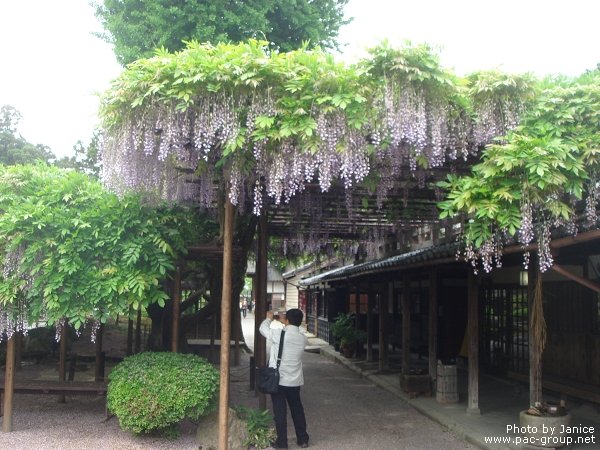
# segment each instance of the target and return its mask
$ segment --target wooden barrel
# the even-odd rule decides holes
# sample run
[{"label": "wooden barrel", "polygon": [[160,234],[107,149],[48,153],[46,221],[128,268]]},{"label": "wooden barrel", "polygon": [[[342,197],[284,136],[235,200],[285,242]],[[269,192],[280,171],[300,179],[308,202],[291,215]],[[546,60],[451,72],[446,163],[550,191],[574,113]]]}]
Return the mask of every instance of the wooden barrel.
[{"label": "wooden barrel", "polygon": [[457,373],[457,369],[456,364],[450,364],[448,365],[444,364],[439,360],[437,366],[436,391],[436,401],[440,403],[456,403],[459,401],[458,396]]}]

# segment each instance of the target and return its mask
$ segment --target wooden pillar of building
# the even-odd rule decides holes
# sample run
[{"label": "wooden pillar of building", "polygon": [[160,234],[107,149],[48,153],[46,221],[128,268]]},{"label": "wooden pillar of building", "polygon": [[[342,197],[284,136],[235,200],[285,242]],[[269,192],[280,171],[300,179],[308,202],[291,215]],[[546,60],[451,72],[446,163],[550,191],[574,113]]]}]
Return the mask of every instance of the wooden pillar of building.
[{"label": "wooden pillar of building", "polygon": [[173,282],[172,309],[172,323],[171,346],[171,350],[174,354],[178,352],[179,344],[179,334],[180,312],[181,290],[181,268],[179,264],[176,267]]},{"label": "wooden pillar of building", "polygon": [[240,342],[242,322],[242,317],[240,307],[240,300],[238,296],[237,301],[233,302],[233,306],[232,323],[234,334],[233,338],[234,342],[234,355],[233,362],[234,366],[239,366],[240,362]]},{"label": "wooden pillar of building", "polygon": [[126,356],[129,356],[133,354],[133,335],[134,323],[132,318],[131,317],[132,311],[131,308],[129,312],[128,323],[127,331],[126,352]]},{"label": "wooden pillar of building", "polygon": [[467,413],[472,414],[480,414],[479,403],[479,305],[479,301],[477,281],[476,275],[468,268],[468,322],[467,326],[468,330],[468,390]]},{"label": "wooden pillar of building", "polygon": [[410,302],[410,281],[407,275],[404,275],[402,281],[402,374],[407,375],[409,374],[411,356],[410,353],[410,335],[411,311]]},{"label": "wooden pillar of building", "polygon": [[[267,275],[268,260],[267,258],[268,244],[267,213],[264,209],[259,219],[258,230],[258,243],[256,267],[256,288],[254,349],[256,366],[260,367],[266,365],[266,342],[260,333],[259,329],[261,322],[266,318]],[[258,397],[259,409],[266,410],[266,398],[265,394],[258,391],[258,387],[255,384],[255,391]]]},{"label": "wooden pillar of building", "polygon": [[[324,312],[328,310],[327,305],[327,292],[323,284],[323,288],[320,290],[321,294],[320,296],[321,300],[322,307]],[[321,336],[321,338],[325,341],[329,341],[329,337],[328,335],[326,336]],[[317,319],[315,331],[316,330],[318,330],[318,321]],[[317,333],[314,334],[317,335]]]},{"label": "wooden pillar of building", "polygon": [[366,360],[370,362],[374,361],[373,352],[373,309],[375,304],[376,298],[376,293],[374,289],[372,284],[370,282],[368,293],[367,318],[367,339]]},{"label": "wooden pillar of building", "polygon": [[225,208],[223,250],[223,274],[221,302],[221,335],[220,358],[220,377],[219,398],[218,421],[218,450],[228,450],[229,394],[229,367],[231,331],[232,269],[233,230],[234,208],[228,196],[226,194]]},{"label": "wooden pillar of building", "polygon": [[141,325],[142,311],[141,307],[138,307],[136,319],[135,341],[134,349],[136,354],[141,352],[141,330],[142,326]]},{"label": "wooden pillar of building", "polygon": [[319,293],[314,291],[313,296],[313,313],[314,315],[313,319],[314,321],[313,325],[314,333],[313,333],[315,337],[319,336],[318,329],[318,325],[319,303]]},{"label": "wooden pillar of building", "polygon": [[94,377],[95,382],[104,381],[104,364],[105,366],[104,355],[102,350],[103,342],[103,337],[104,325],[100,324],[96,332],[95,339],[95,356]]},{"label": "wooden pillar of building", "polygon": [[218,316],[219,312],[215,311],[212,315],[211,322],[211,329],[209,345],[209,361],[214,364],[216,360],[215,355],[215,342],[217,330]]},{"label": "wooden pillar of building", "polygon": [[380,370],[384,370],[389,369],[389,354],[388,350],[389,332],[389,306],[393,293],[393,283],[384,283],[380,295],[381,299],[380,306],[380,328],[382,331],[380,334]]},{"label": "wooden pillar of building", "polygon": [[[59,348],[59,381],[63,382],[66,381],[66,359],[68,336],[68,327],[66,319],[62,326]],[[65,403],[65,394],[60,394],[57,398],[59,403]],[[61,326],[60,324],[57,326]]]},{"label": "wooden pillar of building", "polygon": [[429,306],[428,329],[428,354],[429,374],[431,378],[434,391],[436,390],[437,368],[437,321],[438,301],[437,297],[438,291],[438,274],[436,269],[432,269],[429,274]]},{"label": "wooden pillar of building", "polygon": [[7,344],[4,393],[3,416],[3,432],[12,432],[12,414],[13,408],[14,386],[15,358],[15,348],[16,344],[15,333],[13,336],[8,339]]}]

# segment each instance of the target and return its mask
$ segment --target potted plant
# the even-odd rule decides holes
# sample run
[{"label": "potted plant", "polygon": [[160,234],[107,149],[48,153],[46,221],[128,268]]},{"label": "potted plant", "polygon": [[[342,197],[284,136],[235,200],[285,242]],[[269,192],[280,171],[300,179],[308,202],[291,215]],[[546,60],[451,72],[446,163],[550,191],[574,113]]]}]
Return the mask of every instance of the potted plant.
[{"label": "potted plant", "polygon": [[348,357],[354,356],[357,348],[357,344],[365,340],[366,333],[364,331],[356,329],[354,322],[354,316],[350,314],[340,313],[336,319],[332,326],[332,333],[335,339],[339,341],[341,353]]},{"label": "potted plant", "polygon": [[354,357],[358,349],[358,345],[365,341],[365,332],[356,328],[348,329],[344,337],[340,341],[340,348],[345,357]]}]

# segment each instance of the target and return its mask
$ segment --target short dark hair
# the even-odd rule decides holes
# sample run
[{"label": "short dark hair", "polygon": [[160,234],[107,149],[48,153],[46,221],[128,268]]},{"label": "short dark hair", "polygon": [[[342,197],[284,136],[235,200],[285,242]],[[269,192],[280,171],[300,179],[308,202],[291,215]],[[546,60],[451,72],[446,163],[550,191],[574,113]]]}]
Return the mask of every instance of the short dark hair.
[{"label": "short dark hair", "polygon": [[290,309],[286,311],[286,317],[289,323],[290,324],[296,326],[300,326],[302,322],[304,316],[302,311],[299,309],[293,308],[295,309]]}]

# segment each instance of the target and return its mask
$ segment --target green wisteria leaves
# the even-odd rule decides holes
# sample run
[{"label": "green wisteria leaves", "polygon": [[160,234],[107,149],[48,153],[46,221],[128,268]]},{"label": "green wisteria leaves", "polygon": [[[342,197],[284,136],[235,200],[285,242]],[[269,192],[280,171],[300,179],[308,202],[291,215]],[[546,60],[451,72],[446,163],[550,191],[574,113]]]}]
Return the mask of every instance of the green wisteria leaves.
[{"label": "green wisteria leaves", "polygon": [[77,172],[41,165],[0,167],[0,262],[2,269],[0,280],[0,332],[11,332],[34,322],[43,321],[53,324],[65,318],[77,329],[90,318],[103,323],[114,314],[128,314],[131,308],[136,309],[156,302],[162,305],[167,297],[160,284],[174,267],[174,263],[184,250],[183,234],[186,229],[186,216],[165,208],[150,208],[143,205],[139,197],[131,195],[121,199],[105,190],[100,184]]},{"label": "green wisteria leaves", "polygon": [[[472,167],[472,176],[452,177],[438,185],[448,191],[447,199],[440,203],[441,217],[454,217],[460,214],[464,215],[467,246],[473,245],[477,248],[503,234],[505,239],[527,245],[532,237],[547,235],[553,229],[562,228],[564,232],[576,232],[578,228],[596,227],[598,223],[597,214],[600,135],[600,73],[594,71],[572,80],[545,80],[540,85],[540,93],[520,125],[496,143],[489,145],[483,153],[480,163]],[[578,217],[582,209],[576,204],[585,199],[585,218]],[[542,271],[551,266],[551,261],[540,259]],[[545,248],[543,254],[551,254]],[[481,256],[474,252],[473,257]]]}]

